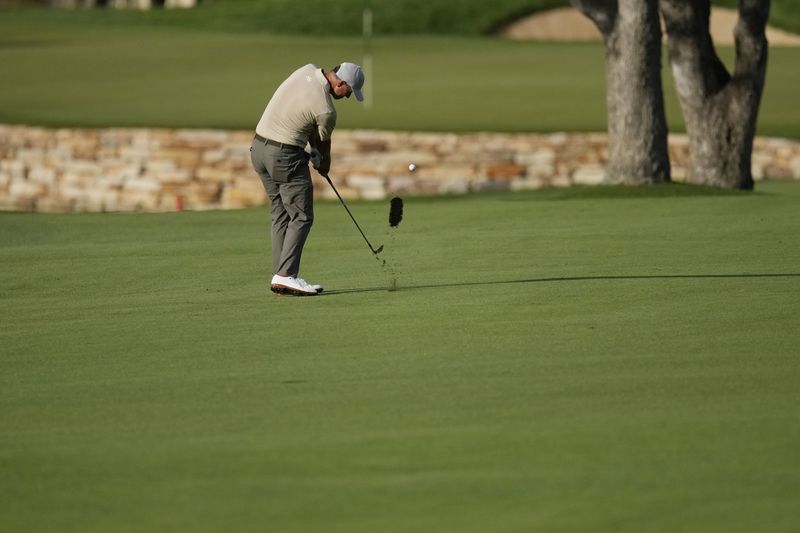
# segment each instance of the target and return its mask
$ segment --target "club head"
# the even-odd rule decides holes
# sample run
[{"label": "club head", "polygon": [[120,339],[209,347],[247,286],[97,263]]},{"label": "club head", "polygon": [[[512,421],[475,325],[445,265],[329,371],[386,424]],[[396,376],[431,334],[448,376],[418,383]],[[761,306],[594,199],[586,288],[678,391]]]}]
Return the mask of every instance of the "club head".
[{"label": "club head", "polygon": [[372,250],[375,255],[381,253],[384,247],[384,245],[382,244],[376,249]]}]

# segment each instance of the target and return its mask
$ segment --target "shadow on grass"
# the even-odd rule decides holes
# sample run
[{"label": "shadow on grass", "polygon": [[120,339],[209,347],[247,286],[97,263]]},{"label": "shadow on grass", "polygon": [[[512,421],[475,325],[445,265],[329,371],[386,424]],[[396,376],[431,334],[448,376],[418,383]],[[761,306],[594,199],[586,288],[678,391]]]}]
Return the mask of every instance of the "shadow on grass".
[{"label": "shadow on grass", "polygon": [[394,288],[382,287],[336,289],[324,292],[320,296],[326,296],[357,293],[374,292],[387,292],[442,288],[481,286],[539,283],[594,281],[658,280],[685,280],[708,279],[759,279],[782,278],[800,278],[800,273],[752,273],[750,274],[683,274],[639,275],[599,276],[579,276],[536,278],[487,282],[483,281],[475,282],[443,283],[398,286]]},{"label": "shadow on grass", "polygon": [[[680,183],[661,183],[649,185],[636,186],[614,185],[557,187],[550,187],[533,191],[529,199],[540,200],[568,200],[623,199],[666,198],[685,197],[707,197],[711,196],[728,197],[740,197],[744,195],[763,194],[757,191],[746,191]],[[515,196],[509,196],[507,200],[525,199],[523,194]]]},{"label": "shadow on grass", "polygon": [[529,190],[512,191],[508,190],[489,190],[475,191],[459,194],[450,194],[423,196],[413,196],[413,203],[445,202],[455,200],[473,199],[483,201],[490,199],[512,202],[543,201],[598,200],[644,199],[708,197],[730,197],[759,196],[771,194],[759,190],[748,191],[682,183],[670,182],[639,186],[615,185],[591,185],[553,186]]}]

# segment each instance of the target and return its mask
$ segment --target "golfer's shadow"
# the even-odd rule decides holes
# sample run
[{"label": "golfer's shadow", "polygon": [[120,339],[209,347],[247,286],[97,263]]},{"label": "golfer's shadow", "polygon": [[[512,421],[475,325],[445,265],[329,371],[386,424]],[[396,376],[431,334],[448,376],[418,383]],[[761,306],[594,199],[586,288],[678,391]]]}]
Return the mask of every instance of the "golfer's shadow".
[{"label": "golfer's shadow", "polygon": [[393,288],[385,287],[350,288],[327,290],[320,296],[370,292],[387,292],[456,287],[520,284],[595,281],[655,280],[717,279],[758,279],[781,278],[800,278],[800,273],[742,273],[740,274],[676,274],[642,275],[596,276],[580,276],[548,277],[513,280],[463,282],[455,283],[440,283],[409,285],[399,285]]}]

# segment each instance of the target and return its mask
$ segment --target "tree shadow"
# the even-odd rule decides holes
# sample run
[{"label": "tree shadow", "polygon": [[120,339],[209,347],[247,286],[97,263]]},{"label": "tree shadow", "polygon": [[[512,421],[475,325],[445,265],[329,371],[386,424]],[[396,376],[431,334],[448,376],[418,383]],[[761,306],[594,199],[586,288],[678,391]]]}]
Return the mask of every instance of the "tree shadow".
[{"label": "tree shadow", "polygon": [[672,274],[650,275],[588,276],[573,276],[536,278],[512,280],[463,282],[453,283],[440,283],[409,285],[405,285],[392,288],[385,286],[378,287],[350,288],[327,290],[319,296],[328,296],[357,293],[378,292],[388,292],[459,287],[523,284],[592,281],[658,280],[714,279],[759,279],[782,278],[800,278],[800,273],[742,273],[740,274]]}]

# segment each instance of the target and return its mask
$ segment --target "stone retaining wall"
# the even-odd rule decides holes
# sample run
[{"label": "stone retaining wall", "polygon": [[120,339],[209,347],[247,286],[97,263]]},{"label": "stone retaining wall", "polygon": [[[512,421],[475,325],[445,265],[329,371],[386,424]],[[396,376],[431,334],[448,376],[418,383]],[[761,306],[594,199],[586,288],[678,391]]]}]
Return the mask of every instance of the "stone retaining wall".
[{"label": "stone retaining wall", "polygon": [[[50,129],[0,125],[0,209],[51,212],[94,211],[170,211],[178,209],[231,209],[265,204],[265,193],[248,160],[252,132],[240,131],[143,129]],[[381,199],[391,195],[430,195],[487,190],[520,189],[602,183],[607,150],[605,134],[464,134],[337,130],[333,143],[334,159],[330,175],[345,198]],[[754,145],[753,164],[754,178],[800,179],[800,141],[759,138]],[[669,136],[673,180],[685,179],[689,145],[685,136]],[[336,198],[323,179],[315,175],[315,195]],[[408,171],[410,161],[419,167],[413,174]]]}]

